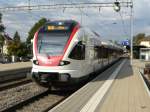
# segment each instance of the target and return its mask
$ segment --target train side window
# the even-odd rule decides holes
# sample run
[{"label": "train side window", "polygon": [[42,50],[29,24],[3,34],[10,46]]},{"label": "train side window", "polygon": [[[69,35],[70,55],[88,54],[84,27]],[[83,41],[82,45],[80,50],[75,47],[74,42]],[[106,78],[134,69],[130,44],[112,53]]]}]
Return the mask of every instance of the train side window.
[{"label": "train side window", "polygon": [[69,58],[79,60],[84,60],[85,58],[85,45],[81,42],[83,41],[79,41],[75,46],[71,52],[69,56]]},{"label": "train side window", "polygon": [[103,50],[102,55],[103,53],[102,58],[108,58],[108,48],[102,48],[102,52]]},{"label": "train side window", "polygon": [[98,46],[94,46],[94,53],[95,51],[94,59],[98,59],[100,54],[99,51],[100,47]]}]

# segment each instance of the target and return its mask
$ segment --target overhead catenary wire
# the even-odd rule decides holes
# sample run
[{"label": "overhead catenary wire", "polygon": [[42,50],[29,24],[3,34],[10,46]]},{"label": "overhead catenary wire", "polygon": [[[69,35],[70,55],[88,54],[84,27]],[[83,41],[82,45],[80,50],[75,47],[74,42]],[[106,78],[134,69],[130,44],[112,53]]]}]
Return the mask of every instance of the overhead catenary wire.
[{"label": "overhead catenary wire", "polygon": [[[73,3],[75,4],[67,3],[59,3],[50,5],[48,4],[31,5],[30,4],[22,6],[15,6],[9,7],[11,6],[7,7],[0,7],[0,10],[1,12],[6,11],[14,11],[29,10],[35,10],[50,9],[54,9],[58,8],[56,9],[65,8],[92,8],[107,7],[112,7],[114,6],[114,2],[100,2],[102,3],[98,2],[92,3],[82,2],[84,3]],[[132,3],[128,2],[130,3],[126,2],[120,2],[120,6],[122,7],[126,7]]]},{"label": "overhead catenary wire", "polygon": [[121,20],[122,25],[122,29],[125,35],[128,35],[125,28],[125,22],[123,17],[121,13],[119,11],[119,13]]},{"label": "overhead catenary wire", "polygon": [[[110,25],[108,24],[99,24],[101,23],[97,24],[97,26],[98,26],[105,31],[110,32],[111,32],[110,28],[106,28],[107,25]],[[91,17],[93,16],[90,16],[82,10],[80,8],[79,10],[81,14],[81,23],[82,25],[82,21],[83,17],[82,16],[83,14],[88,17],[88,20],[90,18],[95,19]],[[72,1],[68,0],[68,2],[72,3],[73,5],[74,3]],[[111,35],[113,34],[109,35],[109,36],[113,36]],[[124,30],[123,30],[124,32],[126,31]],[[122,26],[124,27],[124,25]],[[123,24],[124,24],[124,23],[123,22]],[[124,29],[125,28],[123,28],[123,29]],[[120,33],[119,32],[119,34],[120,34]]]},{"label": "overhead catenary wire", "polygon": [[[83,21],[82,23],[83,19],[82,21],[83,18],[83,14],[86,16],[91,18],[91,16],[90,16],[82,10],[79,8],[78,8],[80,12],[81,16],[81,25],[83,25]],[[72,3],[73,5],[74,3],[72,1],[68,0],[68,2]]]},{"label": "overhead catenary wire", "polygon": [[[79,3],[81,2],[75,3],[74,4],[71,0],[72,3],[65,3],[61,4],[60,2],[58,5],[57,1],[53,0],[51,0],[51,2],[50,4],[50,0],[46,0],[48,1],[48,4],[44,5],[42,5],[41,2],[40,0],[27,0],[30,1],[30,5],[28,6],[32,6],[27,9],[34,8],[33,6],[35,6],[33,2],[37,2],[36,5],[37,7],[38,5],[37,11],[40,11],[44,9],[52,9],[54,8],[55,9],[60,7],[61,8],[65,9],[65,10],[69,8],[74,8],[72,9],[76,8],[79,9],[80,13],[81,13],[81,23],[85,22],[83,21],[82,20],[84,17],[84,15],[88,17],[88,18],[92,18],[93,17],[89,16],[90,15],[84,12],[84,8],[96,8],[101,9],[101,8],[106,6],[107,4],[109,8],[111,6],[112,8],[113,2],[108,1],[110,2],[106,3],[106,1],[102,2],[98,2],[99,3],[97,6],[97,2],[92,3],[93,2],[87,3],[87,1],[85,2]],[[102,30],[109,32],[107,31],[111,32],[113,30],[109,30],[112,28],[110,27],[106,24],[102,23],[98,23],[100,24],[98,26],[102,28],[100,29],[104,29]],[[34,9],[30,10],[29,9],[31,20],[32,18],[34,20],[42,17],[44,17],[39,14],[36,14],[32,15],[34,14],[30,12],[34,11]],[[127,2],[124,0],[121,2],[120,3],[127,7],[128,6],[128,8],[131,4],[130,2],[133,0],[127,0]],[[51,8],[50,7],[50,6],[54,6]],[[126,24],[124,23],[122,22],[122,24]],[[8,11],[7,8],[6,11]],[[126,4],[127,4],[129,5],[125,5]],[[45,8],[44,7],[44,6],[46,6]],[[16,7],[11,7],[14,8]],[[21,7],[23,7],[22,5]],[[41,6],[42,6],[43,6],[42,8]],[[58,14],[57,12],[56,14]],[[73,6],[74,5],[76,6]]]}]

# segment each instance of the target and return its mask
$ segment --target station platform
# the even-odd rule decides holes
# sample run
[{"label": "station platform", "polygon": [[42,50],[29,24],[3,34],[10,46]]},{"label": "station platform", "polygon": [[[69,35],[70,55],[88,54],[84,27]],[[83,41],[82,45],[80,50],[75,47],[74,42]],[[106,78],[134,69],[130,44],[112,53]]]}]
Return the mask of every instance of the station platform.
[{"label": "station platform", "polygon": [[18,62],[16,63],[12,63],[0,64],[0,71],[6,71],[20,69],[27,68],[31,68],[32,67],[32,63],[30,62]]},{"label": "station platform", "polygon": [[134,60],[132,66],[130,64],[130,60],[128,59],[123,59],[115,64],[111,67],[102,73],[96,78],[77,91],[65,100],[55,107],[48,112],[150,112],[150,94],[140,74],[139,69],[143,67],[144,67],[144,63],[137,60]]}]

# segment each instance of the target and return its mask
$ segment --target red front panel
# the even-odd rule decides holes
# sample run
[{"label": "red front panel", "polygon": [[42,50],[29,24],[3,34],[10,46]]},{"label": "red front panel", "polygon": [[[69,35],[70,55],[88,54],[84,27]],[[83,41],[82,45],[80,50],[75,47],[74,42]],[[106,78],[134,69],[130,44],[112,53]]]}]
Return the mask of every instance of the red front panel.
[{"label": "red front panel", "polygon": [[46,56],[41,56],[39,55],[37,56],[38,60],[40,66],[55,66],[59,65],[59,63],[63,56],[50,56],[52,57]]},{"label": "red front panel", "polygon": [[[72,32],[68,41],[64,49],[64,53],[65,55],[65,53],[69,46],[75,34],[80,27],[79,24],[73,29],[73,32]],[[63,55],[63,56],[64,56],[64,55]]]},{"label": "red front panel", "polygon": [[79,25],[76,25],[73,30],[64,48],[62,55],[53,56],[49,56],[45,54],[45,55],[39,53],[38,50],[37,46],[38,40],[38,32],[35,33],[34,46],[35,54],[37,59],[40,66],[58,66],[61,60],[63,59],[64,55],[68,48],[70,44],[70,43],[78,29],[79,29]]}]

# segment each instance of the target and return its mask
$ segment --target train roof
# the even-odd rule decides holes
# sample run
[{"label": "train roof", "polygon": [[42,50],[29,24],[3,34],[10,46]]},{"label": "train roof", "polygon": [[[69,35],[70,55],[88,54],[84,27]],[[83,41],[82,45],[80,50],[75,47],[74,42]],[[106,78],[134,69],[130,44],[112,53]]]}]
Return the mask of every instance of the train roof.
[{"label": "train roof", "polygon": [[77,21],[73,20],[55,20],[51,21],[47,21],[46,24],[54,25],[58,26],[61,25],[59,26],[64,25],[75,25],[79,24]]},{"label": "train roof", "polygon": [[79,26],[80,26],[78,22],[73,20],[57,20],[53,21],[48,21],[41,27],[39,31],[42,32],[55,32],[53,33],[60,32],[68,32],[68,33],[73,31],[74,27]]},{"label": "train roof", "polygon": [[114,49],[123,50],[123,47],[119,45],[114,44],[114,43],[102,41],[103,42],[101,42],[104,47]]}]

